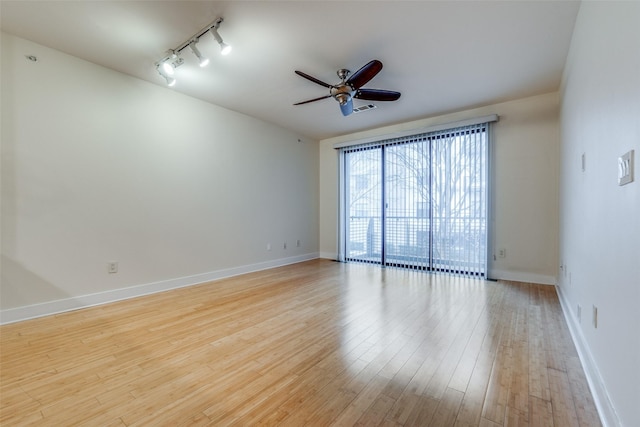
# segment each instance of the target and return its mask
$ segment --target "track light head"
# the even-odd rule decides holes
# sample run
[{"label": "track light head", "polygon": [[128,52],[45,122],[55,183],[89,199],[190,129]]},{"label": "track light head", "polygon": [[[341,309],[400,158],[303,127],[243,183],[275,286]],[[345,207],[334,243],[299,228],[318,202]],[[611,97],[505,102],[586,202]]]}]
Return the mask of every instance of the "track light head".
[{"label": "track light head", "polygon": [[162,61],[162,65],[163,69],[167,75],[172,76],[174,73],[175,69],[184,63],[184,59],[177,54],[179,53],[175,50],[169,50],[167,53],[167,57]]},{"label": "track light head", "polygon": [[221,50],[221,54],[223,55],[227,55],[231,52],[232,48],[231,46],[223,42],[221,43],[220,44]]},{"label": "track light head", "polygon": [[199,51],[197,47],[198,39],[193,39],[189,44],[189,46],[194,55],[198,58],[199,63],[200,67],[205,67],[210,63],[209,58],[202,56],[201,52]]},{"label": "track light head", "polygon": [[[225,43],[219,34],[217,30],[217,26],[215,26],[210,29],[210,32],[216,41],[217,41],[221,48],[221,53],[222,55],[226,55],[230,53],[232,49],[231,46]],[[219,25],[219,22],[216,24]]]},{"label": "track light head", "polygon": [[161,66],[162,68],[163,73],[167,75],[167,76],[171,76],[174,75],[174,67],[168,61],[164,61]]},{"label": "track light head", "polygon": [[[167,86],[172,87],[176,84],[176,79],[172,76],[173,72],[173,67],[165,61],[156,64],[156,69],[160,75],[161,76],[165,79]],[[171,68],[171,73],[167,73],[167,69]]]},{"label": "track light head", "polygon": [[173,77],[167,76],[165,77],[167,85],[167,86],[171,87],[175,86],[176,82],[176,79]]}]

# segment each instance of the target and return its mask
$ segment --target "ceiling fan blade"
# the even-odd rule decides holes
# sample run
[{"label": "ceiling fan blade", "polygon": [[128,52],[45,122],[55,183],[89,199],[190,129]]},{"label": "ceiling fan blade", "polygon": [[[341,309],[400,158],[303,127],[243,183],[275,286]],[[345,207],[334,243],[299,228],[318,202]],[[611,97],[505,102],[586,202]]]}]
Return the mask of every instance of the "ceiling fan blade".
[{"label": "ceiling fan blade", "polygon": [[293,104],[294,105],[300,105],[324,99],[331,97],[330,93],[329,95],[324,96],[308,100],[300,102]]},{"label": "ceiling fan blade", "polygon": [[353,102],[351,97],[349,97],[348,101],[342,104],[340,104],[341,111],[343,115],[343,116],[347,116],[353,113]]},{"label": "ceiling fan blade", "polygon": [[302,77],[327,88],[328,88],[332,86],[320,80],[301,71],[295,70],[295,73]]},{"label": "ceiling fan blade", "polygon": [[385,90],[377,89],[359,89],[354,96],[355,98],[364,100],[379,101],[394,101],[400,98],[401,93],[394,91]]},{"label": "ceiling fan blade", "polygon": [[345,82],[355,89],[359,89],[361,87],[373,78],[382,69],[383,65],[379,60],[372,60],[357,71],[349,77],[349,79]]}]

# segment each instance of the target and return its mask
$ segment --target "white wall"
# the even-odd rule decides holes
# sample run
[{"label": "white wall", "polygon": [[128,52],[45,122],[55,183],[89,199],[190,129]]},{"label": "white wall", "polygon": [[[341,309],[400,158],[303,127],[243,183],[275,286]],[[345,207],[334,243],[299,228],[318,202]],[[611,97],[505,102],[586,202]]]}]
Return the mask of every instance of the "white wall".
[{"label": "white wall", "polygon": [[[4,322],[169,287],[204,281],[217,277],[318,256],[318,148],[316,142],[298,142],[299,135],[267,123],[174,92],[4,33],[2,37],[2,278],[0,296]],[[106,274],[107,261],[119,261],[119,273]],[[28,61],[24,55],[37,55],[37,63]]]},{"label": "white wall", "polygon": [[490,267],[492,277],[549,284],[555,284],[558,270],[558,204],[559,130],[558,125],[559,101],[557,92],[539,96],[484,107],[325,140],[320,142],[320,255],[327,258],[335,257],[337,252],[337,204],[338,196],[337,167],[338,153],[333,147],[336,143],[377,136],[384,138],[399,132],[491,114],[499,114],[500,120],[495,124],[493,165],[494,177],[494,204],[493,208],[495,248],[505,248],[507,256],[496,260]]},{"label": "white wall", "polygon": [[[563,80],[561,117],[562,153],[561,170],[560,261],[566,268],[559,281],[559,288],[567,317],[593,388],[605,425],[640,426],[640,261],[640,100],[640,2],[583,2],[577,19]],[[617,157],[631,149],[635,150],[635,182],[624,186],[617,186]],[[598,329],[592,325],[592,308],[594,304],[598,309]],[[582,172],[581,157],[585,153],[586,169]],[[577,315],[578,304],[582,307],[581,322]]]}]

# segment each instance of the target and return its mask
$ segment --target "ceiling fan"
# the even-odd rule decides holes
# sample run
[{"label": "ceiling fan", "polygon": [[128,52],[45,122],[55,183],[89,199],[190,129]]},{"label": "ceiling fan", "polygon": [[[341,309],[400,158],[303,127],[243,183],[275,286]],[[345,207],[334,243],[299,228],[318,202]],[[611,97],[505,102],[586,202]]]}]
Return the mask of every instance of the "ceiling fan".
[{"label": "ceiling fan", "polygon": [[378,89],[364,89],[363,86],[379,73],[384,65],[378,60],[372,60],[357,71],[352,74],[346,69],[341,69],[337,71],[337,75],[342,81],[336,85],[331,85],[324,82],[301,71],[296,70],[295,73],[309,80],[329,89],[329,94],[324,96],[296,103],[293,105],[300,105],[332,97],[339,102],[342,114],[346,116],[350,115],[353,111],[353,98],[365,100],[378,101],[395,101],[402,95],[398,92]]}]

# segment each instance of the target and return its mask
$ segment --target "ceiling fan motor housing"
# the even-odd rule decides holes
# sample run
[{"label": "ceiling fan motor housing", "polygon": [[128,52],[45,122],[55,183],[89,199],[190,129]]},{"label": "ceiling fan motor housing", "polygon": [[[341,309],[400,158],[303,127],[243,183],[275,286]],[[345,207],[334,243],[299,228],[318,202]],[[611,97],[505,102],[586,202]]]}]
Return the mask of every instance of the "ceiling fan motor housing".
[{"label": "ceiling fan motor housing", "polygon": [[356,91],[350,86],[346,84],[342,84],[340,85],[331,87],[330,90],[331,95],[342,105],[346,103],[352,98]]}]

